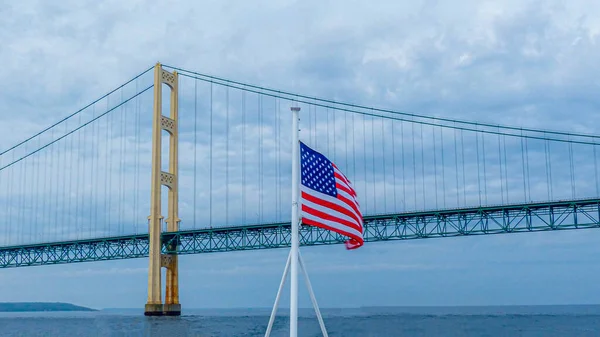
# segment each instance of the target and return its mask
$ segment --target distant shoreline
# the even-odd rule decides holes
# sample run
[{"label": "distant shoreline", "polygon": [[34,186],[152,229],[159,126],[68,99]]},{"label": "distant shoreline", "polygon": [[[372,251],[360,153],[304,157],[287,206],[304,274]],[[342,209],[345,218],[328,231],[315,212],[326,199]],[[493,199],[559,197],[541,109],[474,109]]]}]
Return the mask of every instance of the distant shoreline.
[{"label": "distant shoreline", "polygon": [[68,303],[56,302],[0,302],[0,312],[44,312],[73,311],[98,311],[95,309],[89,308]]}]

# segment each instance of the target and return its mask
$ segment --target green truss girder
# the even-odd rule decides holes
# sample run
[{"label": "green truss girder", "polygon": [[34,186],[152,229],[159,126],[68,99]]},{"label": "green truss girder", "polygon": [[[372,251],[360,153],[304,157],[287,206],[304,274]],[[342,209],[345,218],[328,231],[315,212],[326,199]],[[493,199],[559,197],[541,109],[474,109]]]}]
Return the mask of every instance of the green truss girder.
[{"label": "green truss girder", "polygon": [[[600,199],[577,200],[470,208],[377,215],[364,217],[364,237],[366,242],[493,234],[591,228],[600,228]],[[137,235],[4,247],[0,247],[0,268],[18,267],[138,258],[148,256],[148,234]],[[281,248],[290,246],[290,223],[275,223],[233,227],[227,227],[163,233],[163,254],[191,254]],[[344,243],[345,238],[333,232],[310,226],[302,226],[300,236],[301,246],[312,246]]]}]

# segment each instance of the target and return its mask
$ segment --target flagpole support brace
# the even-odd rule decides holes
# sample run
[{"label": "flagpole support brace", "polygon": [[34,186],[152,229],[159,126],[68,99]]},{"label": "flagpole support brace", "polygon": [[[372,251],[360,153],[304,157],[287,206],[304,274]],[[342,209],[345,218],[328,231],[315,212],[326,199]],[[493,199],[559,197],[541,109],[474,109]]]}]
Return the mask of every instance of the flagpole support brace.
[{"label": "flagpole support brace", "polygon": [[287,261],[284,270],[280,284],[272,310],[267,329],[265,335],[265,337],[269,337],[272,330],[273,325],[277,311],[282,291],[286,281],[289,271],[290,262],[291,256],[291,251],[288,255]]},{"label": "flagpole support brace", "polygon": [[[320,310],[309,278],[307,270],[300,252],[298,252],[299,262],[299,266],[303,274],[306,284],[307,289],[309,293],[320,327],[323,336],[328,337],[328,335]],[[278,308],[281,296],[289,271],[290,262],[291,258],[291,251],[288,256],[287,260],[282,277],[271,314],[265,335],[265,337],[270,337]]]},{"label": "flagpole support brace", "polygon": [[328,337],[328,333],[327,333],[323,319],[317,302],[316,297],[313,291],[309,277],[302,257],[299,251],[298,253],[300,268],[302,270],[308,291],[320,326],[323,337]]}]

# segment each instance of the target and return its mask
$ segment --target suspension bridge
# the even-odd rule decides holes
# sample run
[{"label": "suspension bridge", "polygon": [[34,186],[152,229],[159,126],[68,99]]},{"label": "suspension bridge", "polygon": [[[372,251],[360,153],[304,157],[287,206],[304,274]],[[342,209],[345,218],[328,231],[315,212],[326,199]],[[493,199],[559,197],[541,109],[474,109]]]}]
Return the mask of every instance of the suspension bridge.
[{"label": "suspension bridge", "polygon": [[[598,135],[510,126],[430,116],[335,101],[243,83],[170,66],[157,64],[76,112],[0,152],[0,267],[5,268],[150,257],[147,314],[179,314],[177,255],[288,247],[290,243],[291,158],[290,145],[291,106],[300,107],[301,140],[330,158],[353,181],[364,216],[365,242],[593,228],[600,227],[600,182],[598,178]],[[311,226],[301,226],[300,240],[303,247],[344,243],[345,237]],[[160,268],[167,268],[165,304],[162,300]]]}]

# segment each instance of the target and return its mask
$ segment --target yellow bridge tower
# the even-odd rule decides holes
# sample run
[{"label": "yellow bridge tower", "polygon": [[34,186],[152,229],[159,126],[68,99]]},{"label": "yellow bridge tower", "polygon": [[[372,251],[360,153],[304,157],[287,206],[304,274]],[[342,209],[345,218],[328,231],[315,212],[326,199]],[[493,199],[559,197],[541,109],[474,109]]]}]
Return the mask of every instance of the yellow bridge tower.
[{"label": "yellow bridge tower", "polygon": [[[162,185],[168,186],[167,232],[178,231],[180,220],[178,216],[178,75],[176,71],[171,73],[163,69],[160,63],[156,63],[154,74],[154,95],[152,141],[151,201],[149,220],[149,258],[148,281],[148,296],[145,308],[145,316],[159,316],[164,315],[177,316],[181,314],[181,306],[179,302],[178,281],[178,258],[176,254],[161,254],[161,224],[163,218],[161,212],[161,189]],[[161,151],[162,129],[170,134],[169,149],[169,173],[161,170]],[[170,114],[168,118],[162,114],[162,88],[164,82],[171,90],[170,101]],[[162,303],[161,286],[161,267],[166,267],[166,285],[165,304]]]}]

